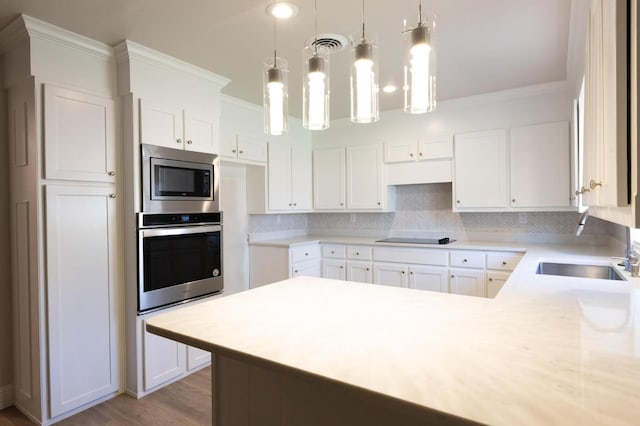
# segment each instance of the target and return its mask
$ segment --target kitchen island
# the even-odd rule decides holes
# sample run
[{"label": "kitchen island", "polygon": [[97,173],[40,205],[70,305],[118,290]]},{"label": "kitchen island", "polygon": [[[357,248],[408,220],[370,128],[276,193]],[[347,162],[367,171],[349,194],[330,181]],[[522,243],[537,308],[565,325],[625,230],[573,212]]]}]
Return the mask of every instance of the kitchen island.
[{"label": "kitchen island", "polygon": [[476,422],[499,425],[528,424],[637,424],[640,398],[640,288],[636,280],[622,282],[536,275],[534,269],[541,255],[568,253],[529,250],[498,298],[488,299],[315,278],[299,277],[153,317],[147,324],[147,331],[213,352],[214,360],[212,371],[214,425],[340,425],[460,424]]}]

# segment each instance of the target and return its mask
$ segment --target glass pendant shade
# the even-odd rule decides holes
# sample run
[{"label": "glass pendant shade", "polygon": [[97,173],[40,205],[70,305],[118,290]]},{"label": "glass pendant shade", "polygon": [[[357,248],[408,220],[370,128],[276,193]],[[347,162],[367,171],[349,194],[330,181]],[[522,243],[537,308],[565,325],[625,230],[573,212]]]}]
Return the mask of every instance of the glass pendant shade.
[{"label": "glass pendant shade", "polygon": [[288,65],[286,60],[279,57],[271,57],[264,60],[263,67],[263,99],[264,121],[264,130],[265,134],[276,135],[280,135],[288,131],[288,83],[287,79],[288,69]]},{"label": "glass pendant shade", "polygon": [[378,75],[377,45],[374,40],[368,38],[362,37],[358,43],[352,42],[352,51],[353,63],[351,67],[350,89],[351,93],[351,121],[355,123],[371,123],[379,120],[379,111],[378,100],[379,96]]},{"label": "glass pendant shade", "polygon": [[436,57],[433,42],[435,23],[433,16],[428,16],[424,22],[420,22],[416,28],[410,29],[405,29],[404,36],[405,45],[404,86],[404,111],[414,114],[419,114],[433,111],[436,106]]},{"label": "glass pendant shade", "polygon": [[321,130],[329,128],[329,95],[330,89],[329,70],[329,62],[327,54],[321,51],[322,49],[317,50],[313,47],[306,47],[303,52],[303,127],[312,130]]}]

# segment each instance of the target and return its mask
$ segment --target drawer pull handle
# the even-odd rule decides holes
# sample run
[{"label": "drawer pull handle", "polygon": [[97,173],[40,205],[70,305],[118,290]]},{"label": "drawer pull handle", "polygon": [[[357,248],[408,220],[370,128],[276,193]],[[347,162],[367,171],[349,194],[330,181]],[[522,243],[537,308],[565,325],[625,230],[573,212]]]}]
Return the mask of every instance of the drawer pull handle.
[{"label": "drawer pull handle", "polygon": [[491,278],[487,279],[491,282],[493,281],[493,278]]},{"label": "drawer pull handle", "polygon": [[455,278],[455,275],[451,275],[451,278]]},{"label": "drawer pull handle", "polygon": [[506,260],[505,262],[504,260],[502,263],[503,266],[506,266],[507,264]]},{"label": "drawer pull handle", "polygon": [[177,140],[176,138],[176,143],[178,143],[178,144],[182,143],[182,139],[178,138]]},{"label": "drawer pull handle", "polygon": [[115,199],[116,198],[116,194],[114,193],[110,194],[109,193],[109,198]]},{"label": "drawer pull handle", "polygon": [[305,256],[308,256],[309,254],[310,253],[305,253]]},{"label": "drawer pull handle", "polygon": [[463,263],[467,263],[469,261],[467,259],[463,259]]},{"label": "drawer pull handle", "polygon": [[335,252],[333,250],[329,253],[334,254]]},{"label": "drawer pull handle", "polygon": [[110,171],[106,174],[108,174],[108,176],[115,176],[115,171]]},{"label": "drawer pull handle", "polygon": [[602,183],[600,182],[598,182],[592,179],[590,182],[590,189],[592,189],[592,190],[599,186],[602,186]]},{"label": "drawer pull handle", "polygon": [[187,140],[186,143],[188,144],[192,144],[193,143],[192,140]]}]

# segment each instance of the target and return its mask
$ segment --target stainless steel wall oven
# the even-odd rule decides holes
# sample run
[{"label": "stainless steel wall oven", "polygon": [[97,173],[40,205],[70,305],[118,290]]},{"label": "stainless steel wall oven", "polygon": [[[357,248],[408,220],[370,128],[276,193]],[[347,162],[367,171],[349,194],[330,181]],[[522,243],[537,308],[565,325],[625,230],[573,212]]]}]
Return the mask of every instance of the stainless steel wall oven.
[{"label": "stainless steel wall oven", "polygon": [[222,212],[213,213],[138,213],[138,314],[223,291]]}]

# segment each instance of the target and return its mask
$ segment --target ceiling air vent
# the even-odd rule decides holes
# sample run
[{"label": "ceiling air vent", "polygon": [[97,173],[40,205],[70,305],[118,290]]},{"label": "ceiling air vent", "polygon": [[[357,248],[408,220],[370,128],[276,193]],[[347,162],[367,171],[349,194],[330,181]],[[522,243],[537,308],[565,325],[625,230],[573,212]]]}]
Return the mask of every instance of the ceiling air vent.
[{"label": "ceiling air vent", "polygon": [[316,46],[320,49],[324,50],[329,53],[332,53],[340,51],[346,48],[348,43],[347,39],[343,36],[337,34],[331,33],[324,33],[316,35],[318,37],[312,37],[308,39],[306,45],[309,46]]}]

